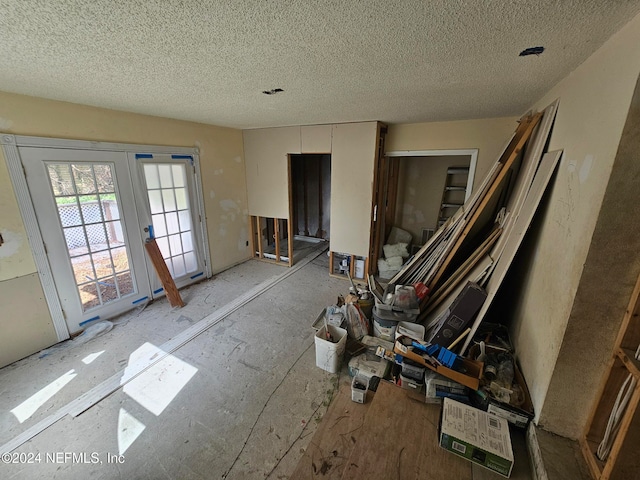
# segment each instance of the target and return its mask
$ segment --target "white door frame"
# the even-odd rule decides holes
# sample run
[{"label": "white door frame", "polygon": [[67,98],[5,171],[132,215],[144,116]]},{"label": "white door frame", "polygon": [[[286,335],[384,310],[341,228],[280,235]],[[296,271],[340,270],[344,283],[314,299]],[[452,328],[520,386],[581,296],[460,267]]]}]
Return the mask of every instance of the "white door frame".
[{"label": "white door frame", "polygon": [[385,157],[395,157],[444,156],[457,156],[470,155],[470,160],[469,173],[465,193],[465,203],[471,194],[473,188],[473,184],[477,162],[478,153],[478,149],[460,149],[458,150],[442,150],[396,151],[385,152]]},{"label": "white door frame", "polygon": [[[183,155],[188,155],[193,157],[196,175],[196,192],[198,203],[198,208],[204,217],[204,204],[202,194],[199,148],[141,145],[64,139],[6,134],[0,134],[0,139],[9,173],[34,259],[57,337],[60,342],[70,337],[45,250],[43,241],[27,184],[19,153],[19,147],[33,147],[112,151],[132,153],[147,153]],[[204,226],[202,232],[204,246],[205,266],[205,271],[207,278],[211,277],[211,264],[207,230]],[[205,226],[205,217],[201,223]]]}]

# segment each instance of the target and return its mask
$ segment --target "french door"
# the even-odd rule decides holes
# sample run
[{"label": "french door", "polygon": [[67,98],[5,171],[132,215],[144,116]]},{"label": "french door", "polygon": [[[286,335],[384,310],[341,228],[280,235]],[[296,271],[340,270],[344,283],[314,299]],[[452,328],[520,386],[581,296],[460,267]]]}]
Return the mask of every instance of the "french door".
[{"label": "french door", "polygon": [[144,251],[144,240],[155,236],[175,282],[180,287],[195,281],[204,273],[203,239],[200,224],[202,216],[198,209],[192,156],[133,154],[124,152],[57,148],[19,147],[20,156],[25,172],[27,183],[55,285],[69,331],[76,332],[91,322],[112,317],[164,293],[159,280]]}]

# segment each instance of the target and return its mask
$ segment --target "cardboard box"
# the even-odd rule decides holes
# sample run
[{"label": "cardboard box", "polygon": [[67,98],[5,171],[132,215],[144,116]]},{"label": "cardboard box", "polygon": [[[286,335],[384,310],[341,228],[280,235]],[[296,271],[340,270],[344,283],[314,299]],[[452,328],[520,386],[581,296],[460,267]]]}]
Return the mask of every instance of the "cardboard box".
[{"label": "cardboard box", "polygon": [[440,446],[449,451],[497,473],[506,477],[510,476],[514,461],[513,453],[509,431],[508,422],[504,419],[446,397],[443,402],[440,437]]},{"label": "cardboard box", "polygon": [[427,342],[433,344],[437,344],[445,348],[455,341],[475,316],[483,304],[487,296],[485,290],[476,283],[472,282],[468,282],[461,292],[456,298],[449,308],[442,313],[436,320],[436,324],[427,334]]}]

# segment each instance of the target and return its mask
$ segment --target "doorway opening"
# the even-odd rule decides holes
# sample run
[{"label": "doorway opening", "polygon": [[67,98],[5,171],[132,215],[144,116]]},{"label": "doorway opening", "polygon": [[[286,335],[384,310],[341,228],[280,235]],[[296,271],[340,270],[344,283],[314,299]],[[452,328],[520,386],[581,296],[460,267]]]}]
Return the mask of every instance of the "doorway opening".
[{"label": "doorway opening", "polygon": [[[477,160],[477,150],[462,150],[396,151],[386,153],[376,177],[377,187],[379,193],[375,207],[376,216],[375,231],[371,237],[378,240],[371,246],[372,258],[384,259],[383,246],[388,243],[395,243],[395,239],[401,238],[407,245],[408,254],[412,255],[419,250],[439,227],[462,206],[471,193],[474,179]],[[377,260],[375,265],[371,265],[371,269],[378,271]],[[392,236],[393,226],[404,232],[394,231]]]},{"label": "doorway opening", "polygon": [[289,156],[290,168],[290,193],[291,215],[293,226],[293,232],[295,236],[325,240],[330,240],[330,215],[331,175],[331,154],[293,154]]}]

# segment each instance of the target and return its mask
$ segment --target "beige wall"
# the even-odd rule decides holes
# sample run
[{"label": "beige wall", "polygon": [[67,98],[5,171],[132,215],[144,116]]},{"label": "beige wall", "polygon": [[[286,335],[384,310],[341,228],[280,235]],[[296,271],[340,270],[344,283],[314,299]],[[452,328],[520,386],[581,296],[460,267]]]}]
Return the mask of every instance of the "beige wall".
[{"label": "beige wall", "polygon": [[[400,157],[397,207],[394,225],[410,232],[413,237],[413,245],[421,245],[422,233],[422,228],[437,229],[438,220],[448,168],[455,166],[470,166],[470,155],[460,156]],[[450,203],[464,203],[465,191],[450,191],[446,199]],[[458,184],[464,186],[466,182],[466,175],[456,175],[452,178]],[[454,214],[456,209],[448,209],[448,214]]]},{"label": "beige wall", "polygon": [[[538,420],[544,427],[562,435],[575,438],[580,435],[593,399],[593,389],[597,387],[603,372],[603,366],[612,349],[612,336],[603,337],[602,319],[573,318],[577,328],[592,338],[598,347],[592,352],[583,352],[588,360],[581,367],[566,370],[562,377],[555,380],[555,391],[549,391],[550,383],[559,365],[577,353],[578,344],[571,346],[571,341],[564,338],[605,190],[608,182],[640,67],[640,15],[617,33],[579,67],[544,96],[536,105],[539,110],[559,97],[560,101],[549,150],[564,149],[564,156],[555,180],[535,248],[524,270],[522,294],[515,314],[514,337],[522,368],[530,388]],[[564,340],[565,358],[558,358]],[[619,324],[620,317],[609,320]],[[609,315],[605,310],[599,317]]]},{"label": "beige wall", "polygon": [[[241,131],[232,129],[115,111],[0,92],[0,131],[13,134],[139,144],[200,147],[201,173],[213,271],[218,271],[248,258],[250,253],[246,243],[248,236],[247,203],[245,172]],[[4,159],[0,160],[0,230],[6,242],[0,249],[0,280],[4,291],[12,291],[17,283],[6,283],[29,275],[32,286],[35,281],[31,275],[36,271]],[[14,331],[15,324],[2,323],[0,334],[0,352],[14,351],[6,357],[16,359],[27,354],[15,340],[15,336],[4,333]],[[40,328],[44,331],[53,331],[49,318],[39,304],[36,309],[37,313],[31,321],[36,322],[29,328]],[[22,322],[16,316],[9,322]]]},{"label": "beige wall", "polygon": [[385,148],[386,152],[397,151],[440,150],[463,149],[479,149],[473,188],[475,189],[483,180],[490,168],[495,162],[510,139],[517,126],[518,117],[497,118],[457,121],[390,125],[386,139]]}]

